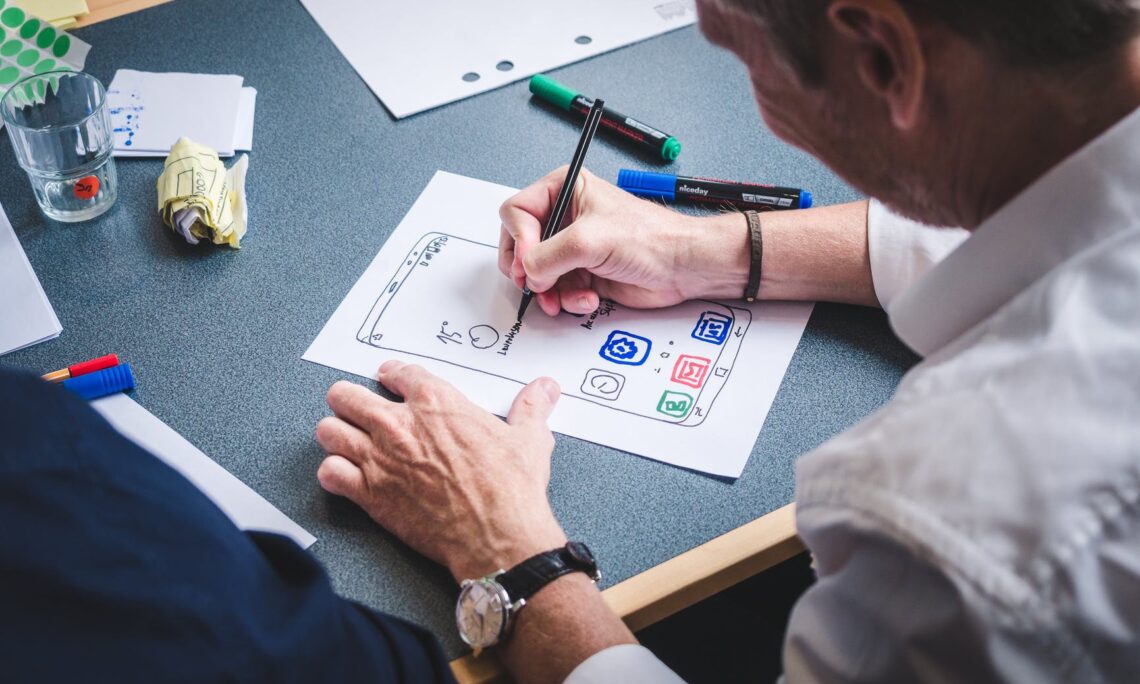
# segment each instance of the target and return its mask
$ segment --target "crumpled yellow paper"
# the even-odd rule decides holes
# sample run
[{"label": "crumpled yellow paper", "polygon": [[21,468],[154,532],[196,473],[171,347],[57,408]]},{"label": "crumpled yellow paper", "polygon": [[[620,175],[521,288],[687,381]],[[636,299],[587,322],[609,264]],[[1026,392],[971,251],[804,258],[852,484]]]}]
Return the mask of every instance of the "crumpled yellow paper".
[{"label": "crumpled yellow paper", "polygon": [[237,248],[246,231],[248,213],[245,195],[245,180],[249,158],[244,154],[227,170],[214,150],[196,143],[185,137],[177,141],[165,161],[163,171],[157,181],[158,209],[164,222],[191,244],[196,244],[203,239]]}]

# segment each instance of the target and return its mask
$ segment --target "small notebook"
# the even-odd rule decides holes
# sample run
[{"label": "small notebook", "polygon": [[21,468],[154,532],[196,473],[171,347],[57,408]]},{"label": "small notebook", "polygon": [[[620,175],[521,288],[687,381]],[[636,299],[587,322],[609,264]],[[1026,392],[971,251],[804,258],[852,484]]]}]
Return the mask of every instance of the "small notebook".
[{"label": "small notebook", "polygon": [[178,139],[185,137],[216,151],[220,157],[231,157],[237,151],[247,151],[252,148],[253,126],[257,91],[250,87],[243,87],[242,76],[183,73],[157,73],[119,69],[108,89],[108,108],[115,136],[114,157],[165,157]]}]

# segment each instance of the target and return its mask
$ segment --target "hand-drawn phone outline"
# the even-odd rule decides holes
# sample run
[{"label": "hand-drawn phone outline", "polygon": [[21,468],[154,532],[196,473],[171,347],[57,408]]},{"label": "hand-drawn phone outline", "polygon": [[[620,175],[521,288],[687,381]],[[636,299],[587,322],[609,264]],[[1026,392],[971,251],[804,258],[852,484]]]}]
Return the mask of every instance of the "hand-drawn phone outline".
[{"label": "hand-drawn phone outline", "polygon": [[[638,417],[683,427],[695,427],[700,425],[711,411],[736,362],[744,336],[751,325],[752,315],[750,310],[710,300],[693,300],[728,311],[732,319],[730,328],[736,328],[720,347],[715,363],[710,366],[710,373],[694,398],[693,405],[684,418],[678,420],[641,413],[596,401],[597,397],[581,396],[571,389],[563,388],[563,396]],[[433,255],[439,253],[450,241],[455,240],[495,250],[497,246],[460,237],[437,231],[433,231],[422,236],[401,263],[396,272],[375,301],[356,336],[358,341],[369,346],[443,363],[492,376],[523,386],[528,382],[436,356],[382,345],[383,333],[377,333],[376,329],[388,305],[419,265],[429,265]],[[700,405],[701,396],[714,385],[713,397],[705,408]],[[731,358],[727,364],[720,362],[730,345],[734,347],[731,351]],[[715,373],[716,368],[728,368],[723,376]]]}]

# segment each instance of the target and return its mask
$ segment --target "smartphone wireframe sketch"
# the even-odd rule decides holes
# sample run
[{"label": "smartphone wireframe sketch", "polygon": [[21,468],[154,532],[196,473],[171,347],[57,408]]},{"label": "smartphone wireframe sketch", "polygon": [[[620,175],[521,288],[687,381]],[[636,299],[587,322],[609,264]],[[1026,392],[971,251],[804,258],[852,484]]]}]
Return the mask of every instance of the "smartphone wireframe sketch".
[{"label": "smartphone wireframe sketch", "polygon": [[497,271],[497,247],[440,232],[425,234],[407,254],[373,305],[356,335],[360,343],[459,366],[524,385],[540,375],[550,375],[560,383],[564,396],[659,421],[685,426],[701,425],[728,379],[752,319],[750,310],[710,301],[690,301],[672,309],[667,318],[654,311],[630,309],[605,299],[596,311],[584,317],[564,313],[552,319],[533,307],[522,325],[516,321],[520,292]]}]

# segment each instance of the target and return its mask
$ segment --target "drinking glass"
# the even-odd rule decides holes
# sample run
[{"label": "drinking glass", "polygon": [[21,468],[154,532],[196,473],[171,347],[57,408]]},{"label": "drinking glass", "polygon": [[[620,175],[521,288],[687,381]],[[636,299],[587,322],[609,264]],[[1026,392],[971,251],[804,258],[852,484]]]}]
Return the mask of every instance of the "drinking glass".
[{"label": "drinking glass", "polygon": [[0,113],[19,164],[27,172],[39,206],[45,215],[58,221],[75,222],[91,219],[107,211],[113,204],[117,195],[117,177],[113,158],[114,135],[106,105],[106,93],[101,83],[89,74],[69,71],[51,71],[26,78],[13,84],[0,101]]}]

